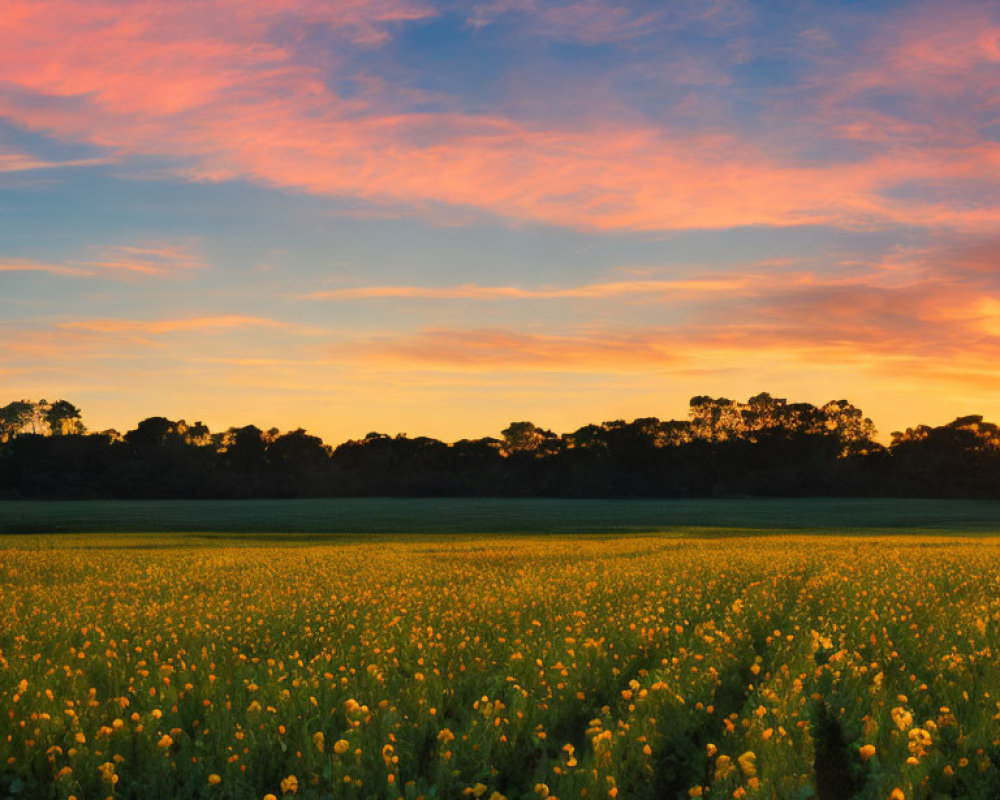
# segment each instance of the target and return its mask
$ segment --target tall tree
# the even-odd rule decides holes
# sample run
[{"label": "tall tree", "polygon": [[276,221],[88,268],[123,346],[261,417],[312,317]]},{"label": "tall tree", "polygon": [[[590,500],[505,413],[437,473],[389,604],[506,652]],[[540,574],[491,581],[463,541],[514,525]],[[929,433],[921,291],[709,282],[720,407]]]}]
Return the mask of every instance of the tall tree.
[{"label": "tall tree", "polygon": [[50,434],[54,436],[71,435],[77,435],[85,433],[86,429],[82,422],[80,409],[73,404],[65,400],[58,400],[44,409],[44,418]]},{"label": "tall tree", "polygon": [[501,432],[505,445],[505,449],[508,454],[523,452],[537,452],[550,440],[558,440],[558,438],[552,431],[541,428],[528,421],[511,422],[509,426]]},{"label": "tall tree", "polygon": [[43,400],[39,403],[27,400],[13,401],[0,409],[0,439],[7,441],[13,437],[24,433],[43,434],[47,431],[43,408],[49,405]]}]

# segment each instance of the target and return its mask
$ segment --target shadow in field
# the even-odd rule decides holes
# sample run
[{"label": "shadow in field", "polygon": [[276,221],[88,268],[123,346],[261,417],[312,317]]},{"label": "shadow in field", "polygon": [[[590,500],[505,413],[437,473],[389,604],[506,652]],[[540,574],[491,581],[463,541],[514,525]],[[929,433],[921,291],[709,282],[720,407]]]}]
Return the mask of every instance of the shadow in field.
[{"label": "shadow in field", "polygon": [[821,701],[818,705],[814,733],[814,770],[818,800],[851,800],[861,788],[864,782],[856,759],[849,749],[840,720],[829,712],[826,703]]},{"label": "shadow in field", "polygon": [[1000,532],[1000,501],[855,499],[582,500],[467,498],[351,498],[302,500],[22,501],[0,501],[0,534],[169,532],[199,534],[241,534],[266,540],[268,533],[298,538],[322,534],[622,534],[665,532],[703,536],[757,535],[800,531],[848,533],[861,528],[865,533],[942,532],[989,534]]}]

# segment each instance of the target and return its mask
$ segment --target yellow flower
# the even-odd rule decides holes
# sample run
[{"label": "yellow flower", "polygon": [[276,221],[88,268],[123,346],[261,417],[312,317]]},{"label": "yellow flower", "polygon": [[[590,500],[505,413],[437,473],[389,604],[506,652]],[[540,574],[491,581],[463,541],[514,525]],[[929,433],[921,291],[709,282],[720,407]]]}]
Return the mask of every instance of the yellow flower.
[{"label": "yellow flower", "polygon": [[283,793],[296,793],[298,788],[298,783],[297,779],[293,774],[281,780],[281,789]]},{"label": "yellow flower", "polygon": [[312,738],[315,747],[320,753],[324,752],[325,737],[322,731],[315,733]]},{"label": "yellow flower", "polygon": [[891,710],[892,719],[899,730],[906,730],[912,725],[913,719],[912,714],[908,711],[900,707],[896,707]]},{"label": "yellow flower", "polygon": [[219,784],[222,779],[218,774],[213,773],[208,776],[208,783],[213,786]]},{"label": "yellow flower", "polygon": [[447,745],[451,742],[455,740],[454,734],[447,728],[442,728],[437,737],[437,740]]},{"label": "yellow flower", "polygon": [[911,753],[918,758],[926,754],[927,749],[932,745],[932,738],[927,730],[920,728],[913,728],[908,735],[909,742],[908,747]]},{"label": "yellow flower", "polygon": [[170,735],[164,734],[158,742],[158,747],[163,748],[168,748],[173,745],[174,741]]},{"label": "yellow flower", "polygon": [[345,739],[340,739],[334,744],[333,749],[336,754],[341,755],[345,753],[350,748],[349,742]]},{"label": "yellow flower", "polygon": [[870,744],[864,744],[859,749],[859,755],[863,761],[867,761],[875,755],[876,749],[874,745]]},{"label": "yellow flower", "polygon": [[750,778],[754,777],[756,774],[756,754],[752,751],[748,751],[738,757],[737,761],[745,777]]}]

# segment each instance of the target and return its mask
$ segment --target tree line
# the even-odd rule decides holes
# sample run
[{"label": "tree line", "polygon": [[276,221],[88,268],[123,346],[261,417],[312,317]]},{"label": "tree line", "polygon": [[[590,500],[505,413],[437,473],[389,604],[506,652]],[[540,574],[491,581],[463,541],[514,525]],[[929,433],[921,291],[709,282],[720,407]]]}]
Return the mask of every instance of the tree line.
[{"label": "tree line", "polygon": [[705,396],[692,397],[687,420],[662,420],[652,417],[591,424],[561,435],[526,421],[513,422],[498,436],[446,443],[432,438],[376,433],[332,447],[302,429],[283,432],[250,425],[213,433],[206,425],[158,416],[145,419],[123,434],[114,430],[87,432],[78,407],[67,401],[17,401],[0,408],[0,498],[211,498],[379,496],[709,497],[714,496],[863,496],[1000,498],[1000,428],[978,416],[964,416],[944,426],[921,426],[893,433],[889,445],[878,444],[872,421],[846,399],[825,404],[791,403],[763,392],[744,402]]}]

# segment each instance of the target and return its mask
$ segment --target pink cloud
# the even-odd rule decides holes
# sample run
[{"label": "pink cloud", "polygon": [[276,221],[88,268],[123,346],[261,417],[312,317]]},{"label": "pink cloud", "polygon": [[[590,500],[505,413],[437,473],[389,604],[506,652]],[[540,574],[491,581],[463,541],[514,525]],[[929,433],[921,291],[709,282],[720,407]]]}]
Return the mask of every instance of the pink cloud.
[{"label": "pink cloud", "polygon": [[997,93],[1000,88],[1000,59],[997,55],[1000,38],[1000,17],[995,4],[961,0],[946,5],[928,2],[907,6],[886,18],[867,39],[853,39],[832,50],[828,42],[816,50],[812,41],[805,38],[800,45],[812,55],[815,72],[804,84],[812,93],[802,114],[830,135],[873,145],[883,153],[915,157],[924,162],[924,171],[942,161],[941,179],[962,173],[962,162],[972,176],[984,163],[992,172],[997,166],[996,142],[983,134],[983,126],[997,122]]},{"label": "pink cloud", "polygon": [[89,159],[49,160],[41,159],[22,153],[9,152],[0,154],[0,173],[8,173],[61,168],[68,167],[93,166],[108,163],[108,159],[98,158]]},{"label": "pink cloud", "polygon": [[[724,228],[729,226],[827,224],[858,226],[892,223],[983,228],[1000,223],[1000,202],[972,206],[947,200],[892,198],[885,191],[905,182],[997,181],[1000,177],[1000,144],[981,138],[951,137],[932,148],[883,147],[866,159],[850,163],[793,163],[752,143],[737,132],[699,134],[597,115],[587,124],[569,128],[550,121],[519,121],[492,114],[407,112],[390,87],[371,82],[372,91],[347,99],[332,89],[323,70],[344,68],[337,64],[313,65],[288,32],[323,27],[343,41],[376,47],[396,23],[434,14],[425,4],[392,0],[377,3],[208,0],[199,3],[119,2],[112,0],[9,0],[0,30],[0,68],[9,91],[0,96],[0,114],[26,128],[108,149],[119,157],[147,153],[177,160],[179,173],[193,180],[249,179],[266,184],[420,211],[432,203],[474,208],[513,218],[600,229]],[[909,86],[940,69],[935,57],[954,67],[963,86],[974,83],[976,66],[992,60],[997,45],[991,29],[956,27],[938,57],[921,49],[919,35],[898,42],[886,62],[845,81],[844,97],[856,96],[865,85],[878,86],[891,62],[927,65],[898,78]],[[595,37],[619,21],[615,8],[586,1],[580,38]],[[872,137],[880,122],[872,116],[841,124],[845,136]],[[559,15],[580,19],[566,6],[538,13],[557,16],[552,25],[567,25]],[[979,55],[961,60],[962,44]],[[950,91],[951,78],[931,89]]]}]

